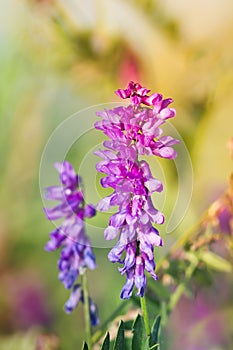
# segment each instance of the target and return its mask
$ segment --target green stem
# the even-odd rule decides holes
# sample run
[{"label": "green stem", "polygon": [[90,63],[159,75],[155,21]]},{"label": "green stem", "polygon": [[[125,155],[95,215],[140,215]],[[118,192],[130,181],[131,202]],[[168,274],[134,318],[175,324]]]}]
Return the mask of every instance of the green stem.
[{"label": "green stem", "polygon": [[144,296],[142,297],[140,297],[141,307],[144,320],[146,332],[147,336],[150,336],[151,332],[150,331],[149,319],[146,305],[146,300]]},{"label": "green stem", "polygon": [[91,324],[89,308],[89,298],[87,284],[87,275],[85,270],[84,273],[82,275],[82,285],[84,300],[84,306],[85,324],[86,342],[87,342],[88,348],[90,350],[92,349],[91,332]]}]

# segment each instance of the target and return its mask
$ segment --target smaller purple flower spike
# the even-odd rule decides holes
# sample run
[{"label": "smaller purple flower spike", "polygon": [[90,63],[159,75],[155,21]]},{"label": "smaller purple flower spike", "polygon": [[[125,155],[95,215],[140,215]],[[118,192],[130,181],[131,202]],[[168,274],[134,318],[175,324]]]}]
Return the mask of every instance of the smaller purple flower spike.
[{"label": "smaller purple flower spike", "polygon": [[126,89],[118,89],[115,94],[124,99],[129,98],[131,103],[128,107],[122,106],[109,110],[96,112],[101,120],[95,123],[95,129],[102,130],[109,139],[103,142],[105,148],[94,153],[103,159],[96,166],[97,171],[107,175],[100,180],[103,188],[113,187],[113,193],[107,197],[103,198],[97,205],[97,209],[101,211],[107,211],[113,206],[118,206],[118,211],[110,217],[109,224],[104,233],[106,239],[111,240],[119,235],[119,240],[109,253],[108,258],[113,263],[117,262],[123,265],[119,270],[122,275],[126,274],[126,282],[121,293],[121,299],[131,298],[134,286],[137,288],[139,297],[144,295],[146,286],[146,270],[156,281],[154,254],[154,246],[162,246],[163,243],[158,231],[154,226],[164,223],[164,215],[154,207],[151,196],[163,190],[163,186],[161,182],[153,177],[148,163],[140,158],[145,155],[173,159],[178,155],[172,146],[180,142],[170,136],[162,136],[163,131],[161,127],[166,121],[176,115],[175,109],[167,107],[174,101],[170,98],[164,99],[160,93],[149,94],[150,90],[137,83],[131,81]]},{"label": "smaller purple flower spike", "polygon": [[89,204],[85,204],[83,193],[81,187],[81,178],[75,172],[72,166],[67,160],[62,163],[56,163],[55,166],[59,173],[59,178],[62,186],[54,186],[46,188],[45,197],[47,200],[58,201],[59,204],[51,208],[44,208],[46,215],[49,220],[63,219],[62,224],[51,233],[49,242],[45,246],[45,250],[49,251],[53,251],[61,248],[60,257],[58,264],[59,273],[58,277],[67,289],[74,287],[73,291],[69,300],[66,305],[66,311],[74,309],[73,305],[77,304],[81,294],[78,285],[74,286],[74,284],[79,275],[87,268],[93,270],[96,266],[95,257],[92,250],[90,241],[85,232],[85,218],[89,218],[94,216],[96,211],[93,205]]}]

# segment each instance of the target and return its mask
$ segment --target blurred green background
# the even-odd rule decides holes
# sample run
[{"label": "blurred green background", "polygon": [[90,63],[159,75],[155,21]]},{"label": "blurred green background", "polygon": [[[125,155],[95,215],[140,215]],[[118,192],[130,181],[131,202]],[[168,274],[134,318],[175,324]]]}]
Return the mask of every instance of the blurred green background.
[{"label": "blurred green background", "polygon": [[[227,186],[232,164],[226,145],[233,132],[233,4],[230,0],[201,1],[189,2],[182,0],[121,0],[65,0],[61,1],[43,0],[26,1],[12,0],[0,3],[0,123],[0,163],[1,171],[0,190],[1,194],[0,227],[0,349],[32,350],[40,333],[56,334],[59,338],[59,349],[80,349],[83,336],[83,319],[81,306],[71,315],[66,315],[62,307],[69,295],[58,280],[56,266],[59,252],[49,254],[43,250],[53,225],[45,220],[39,185],[39,166],[43,150],[53,130],[74,113],[86,107],[119,100],[112,91],[126,86],[129,80],[135,80],[154,91],[160,92],[166,97],[174,97],[177,116],[172,123],[185,141],[192,159],[194,174],[193,198],[186,217],[174,234],[179,234],[192,225],[198,216]],[[99,307],[100,320],[105,320],[112,309],[118,305],[120,290],[124,282],[116,267],[107,262],[107,249],[95,249],[99,269],[89,274],[89,284],[92,295]],[[197,314],[197,322],[168,335],[173,343],[166,346],[170,349],[198,350],[211,349],[227,349],[221,337],[212,345],[211,340],[202,331]],[[68,157],[76,169],[93,146],[91,133],[71,147]],[[175,166],[162,162],[168,188],[166,200],[165,213],[169,211],[176,198],[177,186]],[[218,293],[219,306],[214,312],[220,314],[224,322],[230,318],[229,311],[233,309],[230,301],[224,302],[224,295],[212,289],[213,304]],[[91,196],[92,186],[96,186],[99,194],[103,193],[98,184],[88,183],[88,165],[81,174],[86,184],[89,200],[96,204],[96,195]],[[182,348],[182,335],[184,331],[190,336],[186,348]],[[165,252],[174,236],[164,234]],[[106,218],[101,216],[96,222],[100,227],[104,226]],[[228,333],[222,338],[229,346]],[[194,337],[200,347],[192,347]],[[185,163],[182,170],[185,179]]]}]

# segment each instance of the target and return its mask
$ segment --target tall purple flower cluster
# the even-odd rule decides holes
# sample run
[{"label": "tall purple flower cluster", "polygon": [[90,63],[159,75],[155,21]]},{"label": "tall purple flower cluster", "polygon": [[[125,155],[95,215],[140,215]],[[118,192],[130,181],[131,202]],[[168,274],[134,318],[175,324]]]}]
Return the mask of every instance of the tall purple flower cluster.
[{"label": "tall purple flower cluster", "polygon": [[[61,248],[60,258],[58,262],[59,278],[67,289],[73,288],[70,298],[65,305],[65,310],[68,314],[74,309],[80,300],[84,303],[82,289],[80,285],[75,283],[79,275],[83,273],[86,268],[95,269],[96,265],[95,258],[91,246],[90,241],[85,232],[85,218],[89,218],[94,216],[96,211],[93,205],[89,204],[85,204],[84,199],[81,182],[81,178],[76,174],[72,166],[67,160],[62,163],[56,163],[54,167],[58,170],[61,186],[57,186],[47,187],[45,194],[45,199],[55,201],[59,201],[59,204],[54,207],[44,209],[48,219],[51,220],[63,219],[62,224],[50,233],[50,239],[44,249],[48,251],[53,251]],[[98,323],[98,320],[96,312],[93,313],[95,306],[91,300],[90,305],[90,313],[93,326]]]},{"label": "tall purple flower cluster", "polygon": [[118,212],[110,217],[109,224],[105,231],[105,238],[109,240],[113,239],[119,234],[118,242],[108,255],[109,260],[113,263],[117,262],[123,265],[119,270],[122,275],[126,273],[126,282],[121,293],[121,299],[130,298],[135,284],[140,296],[144,295],[146,284],[145,269],[156,281],[154,254],[154,246],[162,246],[162,240],[153,224],[161,224],[165,221],[163,214],[153,206],[151,197],[152,193],[162,191],[163,187],[161,182],[152,176],[149,165],[146,161],[138,158],[144,155],[155,155],[163,158],[174,159],[177,152],[171,147],[180,142],[169,136],[161,136],[163,131],[160,127],[166,120],[175,116],[175,110],[167,107],[173,99],[164,99],[161,94],[156,93],[149,96],[149,90],[136,83],[130,82],[126,90],[117,90],[116,94],[122,98],[130,98],[131,103],[128,107],[122,106],[97,112],[101,120],[95,123],[95,128],[102,131],[110,139],[103,142],[105,149],[94,153],[103,159],[97,165],[97,171],[108,175],[100,180],[104,188],[110,187],[114,190],[111,195],[102,199],[98,204],[97,209],[101,211],[107,211],[112,206],[118,206]]}]

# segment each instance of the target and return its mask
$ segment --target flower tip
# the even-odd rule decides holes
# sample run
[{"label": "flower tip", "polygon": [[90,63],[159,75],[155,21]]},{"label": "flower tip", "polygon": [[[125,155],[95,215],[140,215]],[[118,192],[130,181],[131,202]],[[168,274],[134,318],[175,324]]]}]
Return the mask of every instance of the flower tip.
[{"label": "flower tip", "polygon": [[70,314],[73,310],[74,309],[70,307],[65,304],[64,307],[65,312],[68,314]]},{"label": "flower tip", "polygon": [[52,251],[51,246],[50,248],[49,242],[45,244],[47,245],[44,246],[44,250],[48,252]]},{"label": "flower tip", "polygon": [[127,299],[129,299],[131,297],[132,293],[133,292],[128,293],[127,291],[122,290],[121,295],[120,293],[120,298],[124,300]]},{"label": "flower tip", "polygon": [[43,210],[47,219],[49,220],[53,220],[53,218],[51,218],[50,213],[51,209],[49,208],[45,208],[44,206]]},{"label": "flower tip", "polygon": [[104,234],[106,240],[110,240],[114,239],[117,236],[118,232],[118,228],[111,226],[109,226],[105,229]]},{"label": "flower tip", "polygon": [[86,218],[90,218],[96,215],[96,209],[94,205],[90,204],[89,204],[85,206],[84,209],[84,215]]},{"label": "flower tip", "polygon": [[61,172],[63,167],[63,163],[59,162],[55,162],[54,165],[55,169],[60,173]]},{"label": "flower tip", "polygon": [[70,314],[78,304],[82,297],[82,290],[80,285],[78,284],[74,286],[69,299],[67,301],[64,306],[64,309],[67,314]]},{"label": "flower tip", "polygon": [[99,324],[98,311],[96,304],[93,302],[92,298],[89,298],[89,309],[91,324],[93,326],[95,326]]}]

